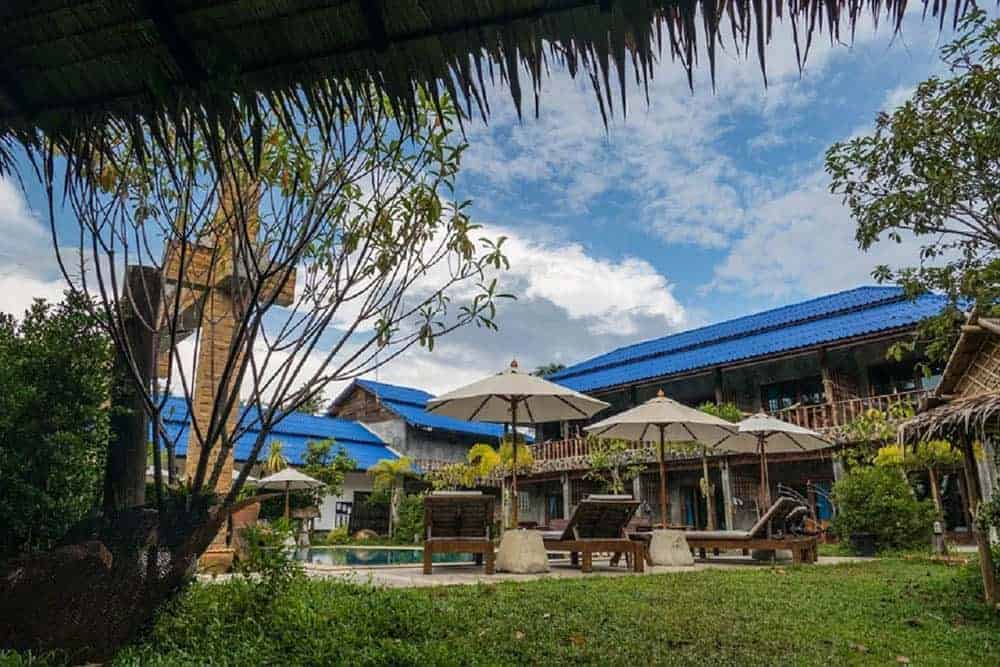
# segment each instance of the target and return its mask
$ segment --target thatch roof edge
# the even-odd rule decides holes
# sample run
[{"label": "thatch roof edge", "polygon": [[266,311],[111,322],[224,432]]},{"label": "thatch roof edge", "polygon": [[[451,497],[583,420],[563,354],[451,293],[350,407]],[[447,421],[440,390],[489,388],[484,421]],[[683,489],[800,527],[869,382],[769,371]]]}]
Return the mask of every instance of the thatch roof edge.
[{"label": "thatch roof edge", "polygon": [[[805,61],[814,35],[825,30],[838,41],[842,22],[852,31],[863,10],[855,0],[736,0],[719,5],[712,0],[681,3],[674,0],[541,0],[515,3],[469,0],[459,4],[422,3],[421,12],[407,14],[406,5],[351,0],[346,2],[291,0],[247,15],[223,0],[204,5],[179,3],[168,10],[158,3],[103,0],[100,13],[78,11],[79,2],[15,3],[0,25],[0,42],[10,45],[0,56],[0,172],[11,168],[12,148],[18,144],[31,148],[48,139],[79,155],[99,150],[111,125],[131,133],[167,125],[193,113],[197,125],[216,129],[229,118],[281,106],[301,107],[323,119],[352,115],[359,91],[370,101],[384,95],[403,116],[413,113],[421,90],[435,99],[446,93],[485,119],[489,113],[484,77],[503,79],[520,113],[522,102],[521,68],[527,71],[537,114],[542,77],[552,59],[564,62],[571,76],[583,72],[591,81],[603,119],[625,108],[626,72],[645,85],[663,48],[693,76],[700,35],[714,75],[715,52],[726,25],[734,43],[746,54],[752,40],[766,80],[765,47],[771,38],[773,17],[790,20],[799,61]],[[864,5],[876,21],[884,17],[898,31],[907,0],[888,0]],[[923,4],[941,22],[950,13],[946,1]],[[959,2],[952,9],[956,21],[971,5]],[[611,74],[618,78],[619,95],[612,94]],[[270,34],[273,45],[259,38]]]}]

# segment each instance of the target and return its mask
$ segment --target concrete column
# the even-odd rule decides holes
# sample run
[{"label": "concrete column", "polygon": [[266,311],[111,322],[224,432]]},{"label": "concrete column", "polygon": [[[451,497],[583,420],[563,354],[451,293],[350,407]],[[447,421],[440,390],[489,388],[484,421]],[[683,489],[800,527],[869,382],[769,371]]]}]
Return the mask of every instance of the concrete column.
[{"label": "concrete column", "polygon": [[716,368],[713,374],[714,395],[716,404],[721,406],[725,400],[723,378],[723,373],[721,368]]},{"label": "concrete column", "polygon": [[720,460],[720,469],[722,489],[723,493],[725,526],[726,530],[735,530],[735,521],[732,489],[731,474],[728,457],[722,457]]},{"label": "concrete column", "polygon": [[644,500],[641,496],[641,483],[640,479],[641,475],[637,475],[632,481],[632,492],[633,498],[641,502]]},{"label": "concrete column", "polygon": [[846,473],[843,462],[840,458],[834,458],[832,461],[832,465],[833,477],[835,482],[840,481],[844,477]]},{"label": "concrete column", "polygon": [[564,519],[568,519],[572,515],[571,506],[572,495],[571,492],[571,486],[568,473],[564,472],[561,475],[561,482],[564,508],[563,506]]}]

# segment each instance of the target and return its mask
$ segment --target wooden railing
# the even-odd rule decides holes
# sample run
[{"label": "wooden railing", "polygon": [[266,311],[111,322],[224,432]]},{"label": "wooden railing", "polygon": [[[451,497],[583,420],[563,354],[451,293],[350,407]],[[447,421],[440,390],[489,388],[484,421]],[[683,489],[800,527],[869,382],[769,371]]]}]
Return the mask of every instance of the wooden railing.
[{"label": "wooden railing", "polygon": [[533,457],[536,461],[543,460],[556,460],[587,456],[589,453],[589,444],[587,440],[583,438],[572,438],[574,439],[555,440],[529,445]]},{"label": "wooden railing", "polygon": [[819,431],[834,429],[845,426],[872,409],[887,411],[893,406],[899,404],[908,404],[915,407],[920,399],[929,394],[929,390],[922,389],[907,392],[852,399],[837,402],[787,408],[769,413],[780,419],[804,427]]},{"label": "wooden railing", "polygon": [[[904,403],[916,407],[918,400],[930,393],[927,389],[892,394],[852,399],[829,404],[802,406],[776,411],[770,414],[785,421],[821,432],[827,432],[847,425],[871,409],[887,411],[894,405]],[[540,443],[529,446],[535,461],[552,461],[586,457],[589,453],[589,444],[585,438],[571,438]]]}]

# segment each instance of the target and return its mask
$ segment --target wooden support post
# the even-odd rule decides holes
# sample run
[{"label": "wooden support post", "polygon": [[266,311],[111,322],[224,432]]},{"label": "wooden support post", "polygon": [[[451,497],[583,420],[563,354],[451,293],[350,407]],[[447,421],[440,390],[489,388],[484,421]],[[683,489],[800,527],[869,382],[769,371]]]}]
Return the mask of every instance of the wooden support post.
[{"label": "wooden support post", "polygon": [[[998,595],[994,564],[988,534],[980,530],[973,521],[972,529],[978,547],[980,566],[983,579],[985,603],[991,608],[998,604]],[[965,434],[962,440],[963,464],[967,478],[972,482],[967,489],[967,495],[971,509],[977,507],[981,499],[976,470],[976,465],[973,441],[969,435]]]},{"label": "wooden support post", "polygon": [[572,495],[571,492],[571,483],[569,479],[568,473],[564,472],[561,475],[561,485],[563,501],[563,519],[567,519],[572,515],[571,506]]},{"label": "wooden support post", "polygon": [[831,406],[836,401],[834,384],[828,364],[827,350],[821,348],[817,353],[820,368],[825,402]]},{"label": "wooden support post", "polygon": [[[112,389],[112,401],[118,409],[114,411],[111,420],[112,442],[107,455],[103,503],[103,510],[106,515],[145,504],[145,476],[147,464],[148,418],[143,392],[135,388],[127,358],[120,354],[116,360],[116,380]],[[123,296],[125,340],[144,390],[148,390],[154,380],[153,358],[156,341],[156,328],[162,290],[161,273],[153,267],[129,266],[126,270],[126,292]]]}]

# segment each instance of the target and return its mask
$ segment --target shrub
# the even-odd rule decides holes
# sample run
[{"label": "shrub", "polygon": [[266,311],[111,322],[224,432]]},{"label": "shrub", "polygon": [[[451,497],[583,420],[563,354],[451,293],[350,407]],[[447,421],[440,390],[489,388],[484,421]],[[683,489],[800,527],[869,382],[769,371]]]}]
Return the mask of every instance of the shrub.
[{"label": "shrub", "polygon": [[340,545],[349,543],[351,539],[348,526],[341,526],[329,531],[325,539],[325,543],[328,545]]},{"label": "shrub", "polygon": [[424,507],[422,494],[412,494],[404,497],[400,505],[399,518],[399,523],[393,536],[393,542],[397,544],[412,544],[422,538],[424,527]]},{"label": "shrub", "polygon": [[906,548],[928,545],[936,514],[932,501],[918,501],[907,481],[898,469],[879,467],[860,467],[852,470],[849,475],[835,484],[833,490],[834,499],[838,507],[838,513],[832,524],[833,531],[842,539],[848,539],[852,533],[871,533],[875,535],[877,549],[881,550],[889,548]]},{"label": "shrub", "polygon": [[247,546],[247,555],[237,563],[236,570],[243,574],[254,574],[259,576],[265,589],[272,590],[280,588],[302,573],[300,564],[291,557],[285,545],[289,538],[294,538],[293,528],[289,522],[283,519],[266,526],[257,524],[245,527],[242,534]]}]

